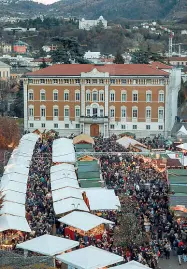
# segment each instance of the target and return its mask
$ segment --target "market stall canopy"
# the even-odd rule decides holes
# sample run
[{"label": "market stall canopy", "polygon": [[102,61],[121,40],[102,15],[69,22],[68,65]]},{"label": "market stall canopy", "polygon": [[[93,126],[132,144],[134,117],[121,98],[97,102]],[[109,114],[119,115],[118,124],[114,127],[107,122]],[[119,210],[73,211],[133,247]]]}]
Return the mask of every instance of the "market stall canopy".
[{"label": "market stall canopy", "polygon": [[85,211],[87,211],[88,212],[89,210],[84,201],[84,200],[73,198],[66,198],[68,199],[61,200],[53,203],[55,214],[56,212],[56,215],[64,214],[65,213],[76,210]]},{"label": "market stall canopy", "polygon": [[120,202],[118,196],[116,196],[114,190],[109,190],[101,188],[95,188],[91,189],[91,188],[89,189],[82,189],[83,192],[84,190],[89,201],[90,209],[91,210],[118,210],[120,206]]},{"label": "market stall canopy", "polygon": [[36,144],[36,142],[40,137],[38,134],[34,133],[28,133],[30,134],[26,134],[19,140],[22,141],[26,141],[26,140],[30,141],[34,141]]},{"label": "market stall canopy", "polygon": [[31,230],[27,222],[26,218],[17,216],[6,215],[2,215],[1,217],[0,215],[0,232],[8,230],[15,230],[25,232],[31,232]]},{"label": "market stall canopy", "polygon": [[75,170],[75,169],[74,165],[70,164],[63,163],[61,164],[60,164],[52,166],[50,172],[53,173],[65,170],[67,171],[71,171],[74,172]]},{"label": "market stall canopy", "polygon": [[187,184],[187,170],[185,169],[169,169],[168,172],[168,179],[171,185],[172,184]]},{"label": "market stall canopy", "polygon": [[55,256],[55,255],[66,251],[76,247],[79,245],[79,242],[71,240],[58,237],[46,234],[46,235],[41,236],[27,241],[19,244],[15,247],[18,248],[19,248],[30,251],[45,255],[50,256]]},{"label": "market stall canopy", "polygon": [[183,150],[187,150],[187,143],[185,143],[183,144],[178,145],[175,147],[179,148]]},{"label": "market stall canopy", "polygon": [[73,144],[82,144],[87,143],[85,144],[90,144],[94,145],[95,143],[94,144],[94,139],[88,135],[86,134],[81,134],[77,136],[73,139]]},{"label": "market stall canopy", "polygon": [[114,224],[114,223],[105,219],[94,215],[86,212],[81,212],[75,211],[59,219],[58,221],[68,225],[86,232],[102,224]]},{"label": "market stall canopy", "polygon": [[10,157],[9,162],[8,160],[8,165],[12,164],[19,165],[21,164],[22,165],[29,168],[30,166],[30,160],[25,159],[23,156],[18,156],[20,157],[17,157],[13,158],[15,157]]},{"label": "market stall canopy", "polygon": [[80,189],[70,188],[72,187],[65,187],[67,188],[60,189],[53,191],[52,190],[52,194],[53,202],[55,202],[65,199],[69,198],[73,197],[71,198],[83,199],[82,195],[82,191],[81,193]]},{"label": "market stall canopy", "polygon": [[184,124],[179,130],[177,133],[177,136],[186,136],[187,135],[187,131],[185,127],[184,128]]},{"label": "market stall canopy", "polygon": [[3,206],[0,210],[0,215],[6,214],[9,215],[17,216],[21,217],[25,217],[25,205],[20,204],[12,202],[6,201],[4,203],[3,201]]},{"label": "market stall canopy", "polygon": [[59,180],[65,178],[74,179],[72,180],[77,180],[77,177],[75,172],[73,171],[61,170],[63,171],[58,171],[51,174],[51,182],[54,181]]},{"label": "market stall canopy", "polygon": [[78,184],[77,180],[67,178],[63,178],[63,179],[55,181],[52,181],[51,183],[51,187],[52,191],[58,190],[61,189],[68,187],[74,188],[78,189],[79,188],[79,184]]},{"label": "market stall canopy", "polygon": [[89,247],[84,248],[67,253],[60,255],[56,256],[57,260],[59,260],[64,263],[75,268],[80,269],[96,269],[106,267],[123,261],[123,257],[93,246],[89,246]]},{"label": "market stall canopy", "polygon": [[13,164],[15,165],[7,165],[5,168],[4,176],[5,174],[16,173],[26,175],[28,176],[29,170],[30,169],[20,164],[18,165]]},{"label": "market stall canopy", "polygon": [[82,153],[86,153],[84,152],[89,153],[87,152],[91,153],[89,152],[94,152],[94,149],[92,144],[76,144],[75,147],[75,151],[80,154]]},{"label": "market stall canopy", "polygon": [[85,156],[80,157],[79,156],[78,161],[83,162],[97,161],[99,161],[95,158],[91,156],[87,155]]},{"label": "market stall canopy", "polygon": [[57,139],[53,142],[52,153],[52,161],[55,163],[75,163],[76,161],[75,152],[73,142],[71,139],[63,138],[59,138],[61,139]]},{"label": "market stall canopy", "polygon": [[146,146],[137,141],[136,140],[129,137],[124,136],[124,137],[121,138],[116,141],[118,143],[122,145],[123,147],[128,148],[131,146],[134,146],[135,148],[136,145],[140,147],[146,148]]},{"label": "market stall canopy", "polygon": [[10,190],[20,193],[24,193],[25,195],[27,188],[27,184],[23,183],[15,182],[16,181],[12,181],[6,182],[4,181],[0,183],[0,189],[3,191]]},{"label": "market stall canopy", "polygon": [[112,267],[109,268],[112,269],[147,269],[151,267],[149,267],[144,265],[138,262],[134,261],[130,261],[130,262],[116,266]]},{"label": "market stall canopy", "polygon": [[176,206],[180,204],[180,205],[184,205],[187,209],[187,193],[177,193],[175,194],[170,196],[170,206]]},{"label": "market stall canopy", "polygon": [[1,182],[5,182],[6,183],[10,181],[13,181],[22,183],[27,184],[28,176],[21,174],[15,173],[12,173],[8,174],[3,175],[2,179],[1,177]]},{"label": "market stall canopy", "polygon": [[18,193],[14,191],[10,190],[5,190],[7,191],[3,191],[3,195],[5,196],[4,198],[4,202],[5,201],[15,202],[16,203],[25,205],[26,195],[27,194],[22,193]]}]

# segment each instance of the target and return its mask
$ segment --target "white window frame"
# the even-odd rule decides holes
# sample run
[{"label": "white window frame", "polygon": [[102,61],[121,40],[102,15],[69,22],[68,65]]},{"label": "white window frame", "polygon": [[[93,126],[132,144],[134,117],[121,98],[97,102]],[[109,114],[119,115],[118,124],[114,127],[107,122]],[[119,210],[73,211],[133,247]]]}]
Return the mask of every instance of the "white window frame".
[{"label": "white window frame", "polygon": [[115,92],[116,91],[112,90],[110,92],[110,102],[115,102]]},{"label": "white window frame", "polygon": [[[92,92],[92,101],[94,102],[98,102],[98,95],[98,91],[94,89]],[[97,99],[95,100],[93,99],[95,98],[93,98],[96,93],[97,95]]]},{"label": "white window frame", "polygon": [[[69,118],[70,116],[70,111],[69,106],[64,106],[64,118]],[[68,115],[66,115],[66,110],[68,110]]]},{"label": "white window frame", "polygon": [[[89,102],[91,101],[91,91],[90,90],[86,90],[86,96],[86,101]],[[89,98],[87,98],[88,97],[89,95]]]},{"label": "white window frame", "polygon": [[[53,90],[53,101],[56,101],[54,102],[58,101],[58,90],[54,89],[56,90]],[[57,99],[54,97],[57,96]]]},{"label": "white window frame", "polygon": [[[91,107],[86,107],[86,116],[89,117],[91,116]],[[89,110],[89,114],[88,112]]]},{"label": "white window frame", "polygon": [[[104,92],[105,91],[101,90],[99,92],[99,100],[100,102],[104,102]],[[102,95],[102,99],[101,97]]]},{"label": "white window frame", "polygon": [[[75,117],[78,118],[80,117],[80,106],[75,106]],[[77,111],[79,110],[79,115],[77,115]]]},{"label": "white window frame", "polygon": [[[158,102],[163,103],[164,103],[165,95],[164,96],[164,92],[165,91],[161,90],[159,92],[158,98]],[[163,96],[163,99],[159,97],[162,96]]]},{"label": "white window frame", "polygon": [[[152,91],[148,90],[147,92],[146,90],[146,102],[150,102],[148,103],[152,102]],[[148,97],[148,95],[150,97],[150,101]]]},{"label": "white window frame", "polygon": [[[134,106],[133,108],[132,106],[132,119],[137,120],[138,118],[138,107]],[[134,117],[133,115],[133,111],[136,110],[137,110],[137,117]]]},{"label": "white window frame", "polygon": [[[127,102],[127,91],[126,90],[122,90],[121,93],[121,102]],[[125,100],[123,100],[123,95],[125,95]]]},{"label": "white window frame", "polygon": [[[75,93],[75,102],[80,102],[80,90],[76,90]],[[77,98],[78,95],[78,100]]]},{"label": "white window frame", "polygon": [[[59,116],[59,107],[57,106],[53,106],[53,118],[58,118]],[[56,110],[58,110],[58,114],[57,112],[58,115],[55,115]]]},{"label": "white window frame", "polygon": [[[46,101],[46,91],[43,89],[41,89],[40,92],[40,101]],[[45,99],[42,99],[43,93],[45,97]]]},{"label": "white window frame", "polygon": [[[101,106],[99,108],[99,115],[100,117],[104,117],[104,108],[105,107]],[[103,111],[103,114],[101,114],[101,111]]]},{"label": "white window frame", "polygon": [[[146,120],[151,120],[152,114],[151,107],[146,107],[146,113],[145,111],[146,115],[145,116]],[[150,111],[150,116],[148,117],[147,111]]]},{"label": "white window frame", "polygon": [[[40,105],[40,115],[41,119],[46,119],[46,110],[46,106],[42,105],[41,107]],[[45,115],[43,116],[42,117],[42,112],[43,108],[45,112]]]},{"label": "white window frame", "polygon": [[[164,107],[159,107],[158,110],[158,121],[164,121]],[[161,118],[160,115],[159,111],[163,111],[163,116]]]},{"label": "white window frame", "polygon": [[[132,102],[138,102],[138,91],[137,90],[133,90],[132,93]],[[134,100],[134,96],[137,95],[137,100]]]},{"label": "white window frame", "polygon": [[[110,118],[115,119],[115,107],[113,106],[111,107],[110,107]],[[113,113],[111,113],[112,112],[113,110]]]},{"label": "white window frame", "polygon": [[[29,105],[28,110],[29,110],[29,114],[28,112],[29,115],[29,118],[34,118],[34,106],[33,105]],[[30,110],[32,110],[32,113],[30,113]],[[31,114],[32,114],[32,115],[31,116]]]},{"label": "white window frame", "polygon": [[[28,101],[34,101],[34,91],[31,89],[29,89],[28,94]],[[32,98],[30,98],[30,93],[32,96]]]},{"label": "white window frame", "polygon": [[[121,118],[124,119],[126,118],[126,108],[127,107],[123,106],[121,108]],[[125,116],[123,116],[123,111],[125,111]]]},{"label": "white window frame", "polygon": [[[65,90],[64,93],[64,101],[69,101],[69,90]],[[68,98],[66,100],[66,96],[67,94]]]}]

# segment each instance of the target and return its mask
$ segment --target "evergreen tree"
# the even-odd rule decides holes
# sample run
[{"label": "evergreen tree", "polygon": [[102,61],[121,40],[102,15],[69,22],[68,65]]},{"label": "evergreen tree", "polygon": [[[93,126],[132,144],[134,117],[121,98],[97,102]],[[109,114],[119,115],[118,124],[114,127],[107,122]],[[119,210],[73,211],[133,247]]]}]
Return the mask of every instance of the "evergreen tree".
[{"label": "evergreen tree", "polygon": [[42,60],[42,63],[40,65],[40,69],[42,69],[48,67],[47,63],[46,62],[44,57]]},{"label": "evergreen tree", "polygon": [[124,64],[124,59],[120,53],[118,52],[116,55],[114,60],[113,63],[118,64]]},{"label": "evergreen tree", "polygon": [[134,64],[148,64],[149,62],[149,53],[144,51],[138,50],[140,51],[137,51],[132,54],[132,58],[131,62]]},{"label": "evergreen tree", "polygon": [[19,89],[18,93],[17,91],[16,97],[13,104],[11,106],[11,111],[14,113],[11,113],[15,116],[20,117],[18,118],[23,118],[24,116],[24,103],[23,90]]}]

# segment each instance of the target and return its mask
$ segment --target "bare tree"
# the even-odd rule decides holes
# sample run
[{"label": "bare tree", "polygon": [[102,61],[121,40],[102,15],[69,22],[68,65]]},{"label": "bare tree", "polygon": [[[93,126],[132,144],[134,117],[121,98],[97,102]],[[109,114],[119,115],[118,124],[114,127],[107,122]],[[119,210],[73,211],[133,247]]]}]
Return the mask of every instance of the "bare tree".
[{"label": "bare tree", "polygon": [[13,148],[18,145],[20,137],[20,134],[19,127],[15,119],[13,119],[6,117],[0,117],[0,148],[2,149],[6,149]]}]

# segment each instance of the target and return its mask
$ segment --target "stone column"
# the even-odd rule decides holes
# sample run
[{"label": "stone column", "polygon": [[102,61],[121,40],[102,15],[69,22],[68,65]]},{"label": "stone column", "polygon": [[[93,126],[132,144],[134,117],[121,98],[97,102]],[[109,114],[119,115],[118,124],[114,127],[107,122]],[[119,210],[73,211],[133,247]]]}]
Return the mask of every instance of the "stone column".
[{"label": "stone column", "polygon": [[85,116],[85,85],[83,84],[81,84],[81,116]]},{"label": "stone column", "polygon": [[109,87],[107,83],[105,86],[105,114],[104,115],[108,117],[108,112],[109,108],[108,110],[109,101],[108,103],[109,93]]},{"label": "stone column", "polygon": [[23,83],[24,99],[24,129],[25,131],[27,130],[28,132],[28,80],[24,80]]}]

